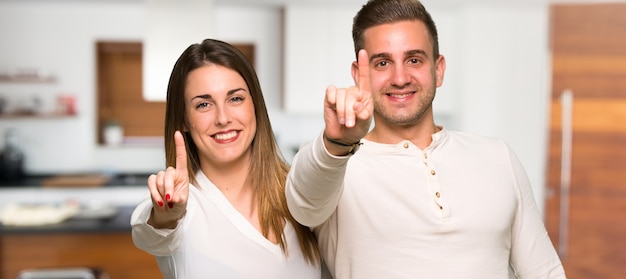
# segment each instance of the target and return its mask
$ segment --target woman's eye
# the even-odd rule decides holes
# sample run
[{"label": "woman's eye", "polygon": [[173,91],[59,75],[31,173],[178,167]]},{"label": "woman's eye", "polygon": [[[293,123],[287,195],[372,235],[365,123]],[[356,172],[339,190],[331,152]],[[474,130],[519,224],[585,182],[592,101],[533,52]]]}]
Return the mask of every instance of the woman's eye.
[{"label": "woman's eye", "polygon": [[197,104],[196,105],[196,109],[201,109],[209,107],[209,103],[207,102],[201,102]]},{"label": "woman's eye", "polygon": [[231,98],[230,101],[231,102],[240,102],[244,100],[244,98],[240,96],[235,96]]}]

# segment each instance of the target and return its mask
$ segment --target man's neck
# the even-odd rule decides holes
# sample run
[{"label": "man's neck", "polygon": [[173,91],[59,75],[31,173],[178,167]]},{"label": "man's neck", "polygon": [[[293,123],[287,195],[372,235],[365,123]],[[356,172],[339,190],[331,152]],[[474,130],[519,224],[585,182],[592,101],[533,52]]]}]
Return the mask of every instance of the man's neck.
[{"label": "man's neck", "polygon": [[419,122],[409,125],[395,125],[382,121],[377,121],[374,118],[375,123],[374,127],[365,138],[370,141],[386,144],[395,144],[404,140],[410,141],[422,150],[428,147],[432,142],[432,135],[441,130],[433,121],[432,117],[427,119],[423,119]]}]

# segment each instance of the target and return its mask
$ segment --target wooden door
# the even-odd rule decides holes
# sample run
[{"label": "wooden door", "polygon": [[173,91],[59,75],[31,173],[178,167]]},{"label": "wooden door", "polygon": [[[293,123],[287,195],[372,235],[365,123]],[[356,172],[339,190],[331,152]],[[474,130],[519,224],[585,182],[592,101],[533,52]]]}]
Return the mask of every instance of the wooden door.
[{"label": "wooden door", "polygon": [[[547,178],[548,191],[546,209],[546,226],[561,256],[569,279],[622,278],[626,275],[626,19],[626,3],[614,4],[596,4],[556,5],[551,7],[552,89],[552,97]],[[562,124],[569,122],[561,116],[564,108],[560,102],[562,93],[569,90],[572,94],[571,141],[562,141],[568,134]],[[571,142],[571,153],[563,153],[563,148],[568,146]],[[571,171],[562,173],[562,167]]]}]

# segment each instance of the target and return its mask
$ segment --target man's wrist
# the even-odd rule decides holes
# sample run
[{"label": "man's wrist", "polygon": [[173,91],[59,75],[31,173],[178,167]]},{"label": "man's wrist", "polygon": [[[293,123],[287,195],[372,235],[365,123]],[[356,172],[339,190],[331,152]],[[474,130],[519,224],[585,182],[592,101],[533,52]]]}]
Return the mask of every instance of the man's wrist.
[{"label": "man's wrist", "polygon": [[346,155],[350,154],[351,155],[356,153],[362,143],[359,141],[355,143],[346,143],[336,140],[330,138],[326,136],[325,132],[323,135],[324,140],[333,145],[337,147],[339,147],[346,151],[346,153],[342,155]]}]

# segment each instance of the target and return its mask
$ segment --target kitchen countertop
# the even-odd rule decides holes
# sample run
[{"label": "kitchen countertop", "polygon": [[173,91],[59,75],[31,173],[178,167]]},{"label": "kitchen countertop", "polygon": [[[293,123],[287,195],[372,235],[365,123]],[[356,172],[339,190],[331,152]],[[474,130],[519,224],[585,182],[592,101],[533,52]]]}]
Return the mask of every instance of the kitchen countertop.
[{"label": "kitchen countertop", "polygon": [[[117,186],[147,186],[147,180],[150,174],[148,173],[124,173],[122,174],[108,175],[108,181],[100,187]],[[42,187],[45,181],[55,177],[58,177],[62,175],[50,174],[40,174],[38,175],[27,175],[19,179],[8,181],[0,179],[0,188],[7,187]],[[88,174],[80,174],[84,176]],[[100,174],[98,175],[102,176],[104,175]]]},{"label": "kitchen countertop", "polygon": [[43,181],[56,175],[48,175],[26,176],[18,181],[8,182],[0,182],[0,212],[10,205],[37,204],[59,204],[69,202],[75,202],[86,208],[96,208],[101,207],[118,209],[114,216],[103,216],[107,218],[85,218],[85,216],[71,218],[60,223],[51,225],[33,226],[3,226],[0,222],[0,234],[45,233],[109,232],[130,232],[130,215],[138,203],[150,196],[147,187],[147,179],[150,174],[136,173],[129,174],[118,174],[110,177],[106,183],[100,186],[91,186],[81,187],[76,185],[68,187],[57,187],[43,186]]},{"label": "kitchen countertop", "polygon": [[120,186],[94,187],[70,187],[66,188],[62,187],[38,187],[34,186],[24,187],[0,187],[0,212],[9,206],[15,204],[19,205],[24,204],[62,204],[68,202],[77,203],[89,208],[105,206],[124,207],[129,206],[134,207],[144,199],[149,198],[149,192],[147,186],[125,185]]},{"label": "kitchen countertop", "polygon": [[71,218],[63,222],[57,224],[37,226],[6,226],[0,225],[0,234],[27,234],[56,233],[103,233],[110,232],[114,233],[119,232],[126,232],[130,233],[131,228],[130,223],[130,217],[135,206],[119,206],[116,215],[109,218],[95,218],[91,219],[77,218]]}]

